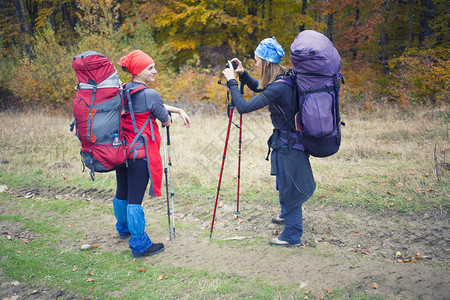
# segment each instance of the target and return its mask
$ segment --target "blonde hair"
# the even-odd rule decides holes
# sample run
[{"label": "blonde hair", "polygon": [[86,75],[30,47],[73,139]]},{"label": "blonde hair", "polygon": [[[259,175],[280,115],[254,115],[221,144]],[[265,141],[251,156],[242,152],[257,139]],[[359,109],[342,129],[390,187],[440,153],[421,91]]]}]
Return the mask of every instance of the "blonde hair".
[{"label": "blonde hair", "polygon": [[262,90],[264,89],[271,83],[275,80],[277,76],[285,73],[289,70],[288,69],[280,64],[281,63],[276,63],[268,62],[264,60],[262,60],[261,74],[259,82],[258,89]]}]

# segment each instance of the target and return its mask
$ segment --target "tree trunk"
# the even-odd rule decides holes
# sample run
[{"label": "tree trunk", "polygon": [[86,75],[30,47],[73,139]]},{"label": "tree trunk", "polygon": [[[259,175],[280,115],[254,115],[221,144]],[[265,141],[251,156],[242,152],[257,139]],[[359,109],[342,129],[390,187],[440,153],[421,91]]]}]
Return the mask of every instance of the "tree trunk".
[{"label": "tree trunk", "polygon": [[[302,4],[301,13],[302,15],[306,15],[307,4],[307,0],[302,0]],[[305,23],[304,23],[299,26],[299,32],[300,32],[304,31],[306,26],[305,27]]]},{"label": "tree trunk", "polygon": [[423,43],[427,37],[432,37],[434,33],[434,29],[430,26],[430,22],[436,17],[436,7],[433,2],[432,0],[422,0],[421,3],[423,7],[422,7],[420,19],[421,30],[419,34],[419,42],[422,47]]},{"label": "tree trunk", "polygon": [[29,29],[28,26],[25,12],[23,2],[22,0],[14,0],[14,4],[17,20],[20,28],[20,32],[23,33],[29,33]]},{"label": "tree trunk", "polygon": [[333,18],[334,14],[330,13],[332,14],[328,14],[327,21],[327,36],[329,39],[329,40],[333,42],[332,29],[333,31]]}]

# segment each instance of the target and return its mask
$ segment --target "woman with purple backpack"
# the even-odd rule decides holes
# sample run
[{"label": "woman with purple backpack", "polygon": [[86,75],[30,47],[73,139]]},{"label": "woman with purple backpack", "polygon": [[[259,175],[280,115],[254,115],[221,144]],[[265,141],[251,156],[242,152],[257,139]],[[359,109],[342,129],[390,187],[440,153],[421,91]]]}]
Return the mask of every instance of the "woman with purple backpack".
[{"label": "woman with purple backpack", "polygon": [[[274,127],[273,133],[269,139],[268,144],[271,150],[271,175],[276,175],[276,187],[279,192],[279,198],[281,209],[281,213],[272,217],[272,222],[279,224],[284,224],[284,229],[278,237],[271,238],[269,244],[275,246],[300,246],[303,231],[302,212],[302,204],[312,196],[316,187],[308,156],[301,144],[294,143],[292,137],[295,133],[295,114],[298,108],[294,100],[296,91],[291,85],[283,81],[290,80],[288,70],[280,64],[280,60],[285,54],[280,44],[273,37],[264,39],[255,50],[255,67],[260,74],[259,80],[255,79],[248,74],[239,59],[234,58],[228,63],[228,67],[223,71],[233,102],[239,113],[243,114],[258,110],[267,106],[269,110],[272,123]],[[260,93],[247,101],[243,97],[238,87],[238,83],[235,79],[235,73],[239,74],[240,81],[245,84],[253,91]],[[236,67],[233,70],[233,63]]]}]

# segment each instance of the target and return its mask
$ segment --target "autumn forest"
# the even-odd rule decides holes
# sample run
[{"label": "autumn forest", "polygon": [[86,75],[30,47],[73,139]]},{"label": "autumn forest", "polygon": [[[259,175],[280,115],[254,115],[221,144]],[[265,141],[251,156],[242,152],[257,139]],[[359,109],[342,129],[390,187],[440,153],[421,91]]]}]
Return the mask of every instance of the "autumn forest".
[{"label": "autumn forest", "polygon": [[[288,54],[290,45],[300,30],[314,29],[328,36],[333,42],[343,58],[343,73],[346,83],[343,87],[343,103],[356,103],[368,111],[378,103],[390,103],[403,107],[414,105],[434,105],[448,102],[449,73],[449,4],[443,0],[242,0],[158,0],[154,1],[130,0],[1,0],[0,42],[1,46],[0,81],[0,108],[23,107],[69,108],[77,80],[70,64],[74,56],[88,50],[95,50],[109,57],[116,66],[117,59],[133,49],[141,49],[154,57],[159,69],[157,86],[167,101],[204,101],[219,102],[224,90],[215,84],[228,58],[239,57],[248,69],[252,68],[253,51],[263,38],[275,36]],[[284,65],[289,66],[289,55],[285,55]],[[128,80],[127,75],[120,73],[123,82]]]}]

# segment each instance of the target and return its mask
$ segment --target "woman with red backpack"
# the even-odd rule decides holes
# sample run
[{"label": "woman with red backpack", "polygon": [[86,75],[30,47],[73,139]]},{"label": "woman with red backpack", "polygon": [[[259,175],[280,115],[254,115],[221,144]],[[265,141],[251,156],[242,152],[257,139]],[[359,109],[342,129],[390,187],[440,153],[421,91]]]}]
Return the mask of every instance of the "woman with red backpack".
[{"label": "woman with red backpack", "polygon": [[[316,187],[308,156],[302,145],[291,143],[286,135],[295,132],[295,114],[297,108],[295,104],[295,89],[283,80],[289,80],[288,70],[279,63],[285,52],[274,37],[264,39],[255,50],[255,67],[260,73],[260,80],[256,80],[247,73],[239,59],[235,58],[228,63],[229,67],[223,70],[233,102],[239,113],[248,113],[268,106],[274,130],[268,142],[271,152],[271,175],[276,175],[276,187],[279,192],[279,199],[282,212],[272,218],[272,222],[280,224],[284,223],[284,229],[280,236],[271,239],[270,244],[276,246],[300,246],[303,231],[302,216],[302,204],[311,197]],[[247,101],[243,97],[238,87],[238,83],[235,79],[235,73],[239,74],[240,81],[248,86],[251,90],[260,93]],[[233,64],[237,65],[234,69],[230,68]]]},{"label": "woman with red backpack", "polygon": [[169,112],[179,114],[186,127],[190,128],[190,120],[188,116],[182,109],[164,104],[159,93],[146,85],[155,81],[156,70],[154,60],[148,55],[140,50],[136,50],[120,58],[118,63],[124,70],[132,75],[130,82],[122,86],[126,102],[124,106],[125,112],[122,116],[123,133],[127,143],[131,148],[131,152],[128,157],[128,167],[123,167],[116,170],[117,188],[113,203],[114,212],[117,220],[116,227],[120,238],[124,239],[130,237],[129,244],[134,258],[142,257],[157,254],[164,250],[164,243],[153,243],[145,231],[145,218],[142,203],[147,186],[150,180],[150,195],[154,197],[161,196],[161,187],[163,168],[160,153],[160,145],[161,139],[156,118],[165,126],[169,126],[171,122]]}]

